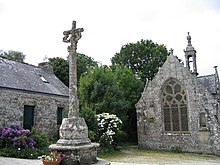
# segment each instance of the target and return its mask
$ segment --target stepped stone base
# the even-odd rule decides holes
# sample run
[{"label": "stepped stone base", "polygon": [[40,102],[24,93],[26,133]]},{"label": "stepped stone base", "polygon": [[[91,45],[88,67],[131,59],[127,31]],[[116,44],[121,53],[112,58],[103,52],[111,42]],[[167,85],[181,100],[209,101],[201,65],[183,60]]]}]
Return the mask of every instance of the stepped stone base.
[{"label": "stepped stone base", "polygon": [[90,144],[78,146],[64,146],[56,144],[53,144],[49,146],[49,149],[52,150],[57,150],[58,152],[62,152],[62,155],[64,155],[64,159],[61,161],[61,165],[77,165],[94,164],[99,163],[98,159],[97,158],[97,149],[99,146],[99,144],[97,143],[92,143]]},{"label": "stepped stone base", "polygon": [[89,164],[102,165],[109,165],[109,163],[103,160],[97,159],[97,149],[100,145],[97,143],[91,143],[90,139],[88,137],[88,129],[86,124],[83,118],[77,117],[73,117],[71,118],[64,118],[62,122],[62,124],[60,128],[60,138],[57,142],[56,144],[53,144],[49,146],[50,151],[51,150],[58,150],[56,151],[61,152],[64,157],[61,162],[61,165],[85,165]]}]

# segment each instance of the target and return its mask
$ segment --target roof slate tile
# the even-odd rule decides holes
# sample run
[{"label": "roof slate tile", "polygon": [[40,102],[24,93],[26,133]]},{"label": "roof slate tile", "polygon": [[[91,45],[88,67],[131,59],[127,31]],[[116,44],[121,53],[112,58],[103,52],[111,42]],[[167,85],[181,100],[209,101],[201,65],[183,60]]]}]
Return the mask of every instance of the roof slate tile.
[{"label": "roof slate tile", "polygon": [[[47,72],[47,71],[40,67],[24,63],[14,61],[10,60],[0,57],[0,87],[2,87],[14,89],[25,90],[29,91],[45,93],[49,94],[58,95],[69,96],[69,92],[68,87],[63,84],[55,75],[55,74],[51,72]],[[49,82],[47,83],[46,83],[42,80],[40,76],[44,78]]]}]

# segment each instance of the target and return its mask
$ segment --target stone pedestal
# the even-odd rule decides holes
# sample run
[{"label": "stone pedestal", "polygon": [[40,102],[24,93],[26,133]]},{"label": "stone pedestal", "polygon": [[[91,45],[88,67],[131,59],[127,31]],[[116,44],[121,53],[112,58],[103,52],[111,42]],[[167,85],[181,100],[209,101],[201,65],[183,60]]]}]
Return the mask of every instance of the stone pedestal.
[{"label": "stone pedestal", "polygon": [[93,164],[108,165],[109,163],[105,161],[99,161],[97,158],[97,149],[100,145],[97,143],[91,143],[90,139],[88,137],[88,129],[86,124],[83,118],[77,117],[73,117],[71,118],[64,118],[62,122],[62,124],[60,128],[60,138],[57,142],[56,144],[53,144],[49,146],[50,151],[51,150],[57,150],[58,152],[62,152],[63,157],[65,158],[61,161],[61,165],[78,165]]},{"label": "stone pedestal", "polygon": [[91,143],[90,139],[88,137],[88,129],[84,119],[80,117],[74,117],[70,118],[64,118],[60,127],[60,138],[57,142],[57,145],[67,146],[69,145],[73,146],[86,145]]},{"label": "stone pedestal", "polygon": [[61,161],[61,165],[81,165],[90,164],[94,164],[98,163],[97,154],[97,147],[100,145],[97,143],[92,143],[90,144],[78,146],[70,146],[72,145],[66,146],[62,146],[57,144],[53,144],[49,146],[49,149],[53,150],[57,150],[58,152],[62,152],[62,155],[64,155],[64,159]]}]

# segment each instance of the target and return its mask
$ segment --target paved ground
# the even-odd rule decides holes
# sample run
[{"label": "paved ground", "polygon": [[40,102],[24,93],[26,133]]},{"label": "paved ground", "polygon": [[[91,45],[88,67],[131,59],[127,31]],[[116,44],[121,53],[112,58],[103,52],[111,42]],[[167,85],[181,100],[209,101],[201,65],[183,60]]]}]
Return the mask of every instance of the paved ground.
[{"label": "paved ground", "polygon": [[[24,159],[9,158],[7,157],[0,157],[0,165],[43,165],[41,160],[38,160]],[[132,165],[129,163],[120,163],[112,162],[111,165]],[[142,164],[134,164],[137,165],[144,165]]]},{"label": "paved ground", "polygon": [[[36,160],[20,159],[10,158],[4,157],[0,157],[0,165],[42,165],[42,164],[41,160]],[[220,165],[220,161],[219,160],[213,161],[214,160],[210,161],[208,160],[206,161],[191,161],[175,162],[171,163],[172,165]],[[132,163],[115,162],[111,162],[111,165],[142,165],[144,164]],[[160,165],[171,164],[169,163],[163,162],[159,161],[161,162],[155,163],[155,162],[152,164],[152,162],[147,163],[143,163],[146,165]]]},{"label": "paved ground", "polygon": [[[10,158],[6,157],[0,157],[0,165],[43,165],[41,160],[37,160],[23,159]],[[113,162],[115,163],[111,163],[111,165],[125,165],[125,163],[119,163]],[[126,163],[126,165],[131,165],[130,163]],[[137,165],[142,165],[140,164],[134,164]]]}]

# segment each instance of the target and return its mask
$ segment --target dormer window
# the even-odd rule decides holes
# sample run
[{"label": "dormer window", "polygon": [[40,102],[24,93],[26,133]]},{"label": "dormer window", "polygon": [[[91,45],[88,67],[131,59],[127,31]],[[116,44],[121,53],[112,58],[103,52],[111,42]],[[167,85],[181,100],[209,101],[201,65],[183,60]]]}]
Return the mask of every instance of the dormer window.
[{"label": "dormer window", "polygon": [[44,83],[50,83],[41,75],[39,75],[41,79]]}]

